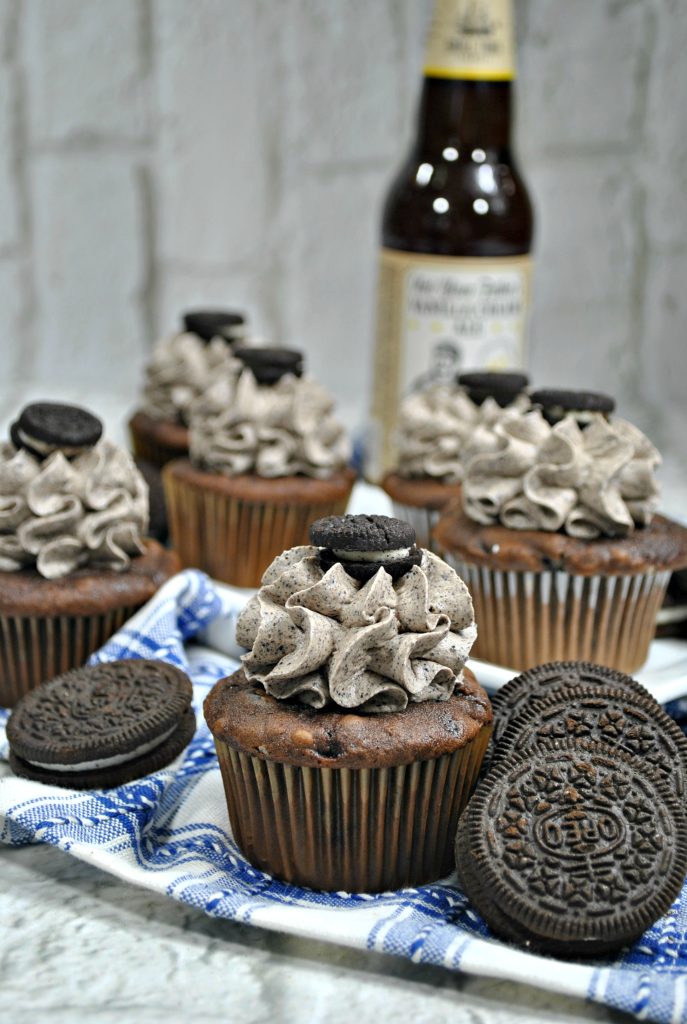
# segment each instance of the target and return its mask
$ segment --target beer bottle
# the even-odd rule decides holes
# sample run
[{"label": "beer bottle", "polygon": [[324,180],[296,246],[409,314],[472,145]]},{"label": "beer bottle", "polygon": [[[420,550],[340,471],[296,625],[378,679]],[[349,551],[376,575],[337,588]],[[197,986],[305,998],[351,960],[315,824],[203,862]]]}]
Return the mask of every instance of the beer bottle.
[{"label": "beer bottle", "polygon": [[479,368],[501,369],[524,366],[533,215],[528,193],[514,160],[511,145],[512,82],[514,71],[512,0],[436,0],[428,38],[417,133],[409,155],[388,191],[383,211],[371,430],[368,445],[367,476],[377,480],[394,462],[393,435],[402,395],[441,380],[452,381],[461,370]]}]

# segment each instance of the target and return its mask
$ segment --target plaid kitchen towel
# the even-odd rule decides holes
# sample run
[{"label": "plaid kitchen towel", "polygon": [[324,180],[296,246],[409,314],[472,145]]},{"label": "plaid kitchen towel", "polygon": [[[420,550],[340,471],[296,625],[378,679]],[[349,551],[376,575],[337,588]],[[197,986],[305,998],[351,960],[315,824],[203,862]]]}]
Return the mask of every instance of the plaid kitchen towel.
[{"label": "plaid kitchen towel", "polygon": [[[202,700],[214,682],[237,665],[227,656],[189,641],[220,615],[227,616],[227,630],[240,609],[241,599],[220,594],[204,574],[189,570],[173,578],[94,658],[105,661],[123,657],[160,657],[184,668],[192,676],[199,728],[189,748],[172,767],[109,792],[73,793],[13,777],[5,764],[0,771],[0,839],[6,844],[48,843],[134,884],[156,890],[214,916],[317,939],[393,954],[421,963],[528,983],[557,992],[584,997],[662,1023],[687,1021],[687,885],[669,913],[654,925],[634,947],[616,958],[587,963],[573,963],[537,956],[495,941],[452,878],[436,884],[373,896],[315,892],[280,883],[248,865],[239,852],[230,832],[219,770],[212,741],[201,715]],[[7,756],[4,729],[0,730],[0,755]]]}]

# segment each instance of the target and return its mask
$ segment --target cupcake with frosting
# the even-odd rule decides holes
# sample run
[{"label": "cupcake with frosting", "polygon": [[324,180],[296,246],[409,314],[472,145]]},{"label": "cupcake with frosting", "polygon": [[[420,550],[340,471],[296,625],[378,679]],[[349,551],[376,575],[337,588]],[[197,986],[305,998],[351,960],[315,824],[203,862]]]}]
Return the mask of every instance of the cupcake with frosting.
[{"label": "cupcake with frosting", "polygon": [[315,517],[344,512],[355,477],[349,466],[350,446],[346,433],[335,417],[333,399],[314,379],[303,375],[302,353],[288,349],[238,348],[243,367],[239,376],[222,376],[192,408],[190,423],[190,457],[170,463],[163,472],[172,540],[184,564],[202,568],[213,577],[238,586],[258,586],[264,569],[283,549],[307,542],[309,525]]},{"label": "cupcake with frosting", "polygon": [[382,480],[382,486],[393,502],[394,514],[413,523],[420,541],[425,546],[433,547],[432,532],[443,509],[460,498],[462,482],[467,464],[474,455],[494,450],[497,444],[495,428],[498,423],[520,415],[530,404],[524,390],[528,382],[526,375],[515,373],[482,372],[461,374],[454,384],[436,384],[407,396],[401,405],[396,436],[397,466]]},{"label": "cupcake with frosting", "polygon": [[188,454],[188,426],[192,404],[220,376],[230,376],[238,371],[240,364],[232,354],[232,346],[245,341],[246,325],[243,314],[221,310],[197,310],[183,314],[183,330],[157,342],[145,371],[146,375],[140,406],[129,422],[134,453],[139,458],[159,468],[172,459]]},{"label": "cupcake with frosting", "polygon": [[491,708],[487,697],[465,665],[477,632],[468,588],[451,568],[433,553],[417,548],[411,525],[383,516],[329,517],[312,525],[312,543],[287,550],[273,561],[238,621],[237,638],[247,649],[241,670],[216,684],[204,704],[205,717],[215,740],[233,835],[251,864],[291,883],[329,890],[378,891],[433,881],[452,870],[452,843],[457,821],[476,779],[491,730]]},{"label": "cupcake with frosting", "polygon": [[75,406],[40,401],[25,407],[10,430],[11,439],[0,448],[0,703],[11,707],[22,694],[59,673],[78,666],[110,637],[179,568],[176,556],[146,537],[148,522],[148,494],[145,482],[126,451],[102,437],[102,422],[90,412]]},{"label": "cupcake with frosting", "polygon": [[463,481],[462,510],[452,510],[441,519],[434,535],[450,563],[463,574],[470,585],[482,630],[475,655],[518,670],[553,660],[586,660],[633,672],[644,663],[671,571],[687,565],[687,529],[657,514],[659,492],[655,474],[661,460],[657,450],[638,428],[619,418],[609,418],[614,404],[606,395],[553,391],[536,393],[539,407],[497,427],[498,450],[472,458]]}]

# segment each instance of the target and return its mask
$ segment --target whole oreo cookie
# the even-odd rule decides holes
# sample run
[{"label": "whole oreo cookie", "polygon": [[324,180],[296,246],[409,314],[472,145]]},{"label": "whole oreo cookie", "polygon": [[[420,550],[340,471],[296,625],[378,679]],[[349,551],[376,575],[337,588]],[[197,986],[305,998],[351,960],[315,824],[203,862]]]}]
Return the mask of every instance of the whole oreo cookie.
[{"label": "whole oreo cookie", "polygon": [[298,377],[302,377],[304,370],[303,355],[301,351],[282,348],[236,347],[233,352],[253,374],[259,383],[265,385],[271,385],[275,383],[288,373]]},{"label": "whole oreo cookie", "polygon": [[559,748],[543,744],[528,751],[525,757],[508,758],[479,785],[459,823],[456,850],[458,873],[464,890],[494,932],[547,953],[590,956],[614,950],[633,941],[668,910],[681,890],[687,868],[687,821],[683,809],[662,778],[647,768],[645,760],[594,744]]},{"label": "whole oreo cookie", "polygon": [[24,448],[39,459],[45,458],[59,449],[68,457],[75,456],[94,446],[101,438],[103,431],[102,420],[87,410],[75,405],[50,402],[36,402],[28,405],[22,410],[18,418],[10,427],[10,437],[16,448]]},{"label": "whole oreo cookie", "polygon": [[214,309],[200,309],[186,312],[183,317],[184,331],[197,335],[201,340],[208,342],[217,336],[222,337],[231,342],[237,340],[242,336],[245,323],[245,316],[240,312]]},{"label": "whole oreo cookie", "polygon": [[409,523],[395,518],[378,515],[345,515],[325,517],[313,523],[310,528],[310,541],[323,549],[320,553],[320,564],[325,571],[336,563],[342,564],[349,575],[360,581],[371,579],[381,567],[395,579],[399,578],[421,562],[422,554],[416,546],[416,532]]},{"label": "whole oreo cookie", "polygon": [[556,389],[538,389],[531,393],[530,397],[533,405],[541,406],[543,416],[553,426],[568,414],[573,414],[582,425],[589,419],[591,414],[601,414],[607,417],[615,410],[615,400],[610,396],[599,392]]},{"label": "whole oreo cookie", "polygon": [[529,384],[529,379],[525,374],[509,372],[485,372],[471,372],[459,374],[457,378],[457,383],[466,390],[474,404],[481,405],[489,396],[502,407],[510,405]]},{"label": "whole oreo cookie", "polygon": [[557,693],[535,700],[512,719],[501,739],[491,762],[491,770],[497,770],[502,760],[516,754],[521,757],[524,752],[544,742],[564,745],[582,740],[602,743],[611,748],[622,750],[628,755],[641,757],[649,768],[660,773],[679,799],[683,801],[687,790],[687,739],[675,721],[649,696],[643,697],[624,689],[602,688],[583,684],[576,687],[559,689]]},{"label": "whole oreo cookie", "polygon": [[629,676],[619,671],[590,662],[576,661],[546,663],[530,669],[511,680],[491,698],[494,717],[494,728],[491,745],[495,756],[503,736],[512,721],[533,702],[576,688],[582,684],[595,687],[601,691],[610,688],[650,701],[656,710],[662,710],[643,686]]},{"label": "whole oreo cookie", "polygon": [[57,677],[25,695],[14,708],[7,725],[11,768],[20,776],[58,786],[81,789],[106,788],[120,785],[166,766],[186,747],[195,732],[195,716],[191,706],[192,690],[190,679],[179,669],[160,660],[131,659],[84,667]]}]

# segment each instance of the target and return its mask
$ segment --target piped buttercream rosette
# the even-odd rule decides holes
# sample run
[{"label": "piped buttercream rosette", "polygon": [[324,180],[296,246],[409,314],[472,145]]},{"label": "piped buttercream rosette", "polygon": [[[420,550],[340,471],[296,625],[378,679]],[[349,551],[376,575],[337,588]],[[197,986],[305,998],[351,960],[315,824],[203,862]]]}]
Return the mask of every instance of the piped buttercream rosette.
[{"label": "piped buttercream rosette", "polygon": [[0,571],[9,572],[32,566],[45,578],[59,578],[84,565],[120,570],[128,568],[132,556],[141,554],[148,521],[148,493],[146,484],[127,451],[103,439],[91,449],[71,460],[58,450],[41,462],[27,451],[8,444],[0,445]]},{"label": "piped buttercream rosette", "polygon": [[341,708],[369,712],[398,712],[412,702],[447,699],[461,683],[464,667],[476,635],[472,602],[468,589],[452,568],[433,554],[423,549],[421,562],[396,581],[381,567],[365,584],[354,580],[338,562],[325,572],[320,565],[318,547],[304,546],[291,549],[278,557],[265,572],[260,590],[251,598],[238,620],[237,640],[250,651],[241,658],[247,679],[260,682],[268,693],[277,699],[296,700],[317,709],[333,703]]},{"label": "piped buttercream rosette", "polygon": [[594,415],[589,425],[583,430],[571,415],[550,427],[537,410],[518,420],[501,423],[496,430],[499,442],[497,451],[475,457],[470,463],[463,486],[463,505],[471,519],[487,525],[499,522],[506,527],[523,530],[565,531],[570,536],[587,540],[603,536],[616,537],[628,535],[637,527],[650,524],[658,502],[658,486],[654,474],[661,461],[660,454],[640,430],[620,418],[609,423],[602,415]]}]

